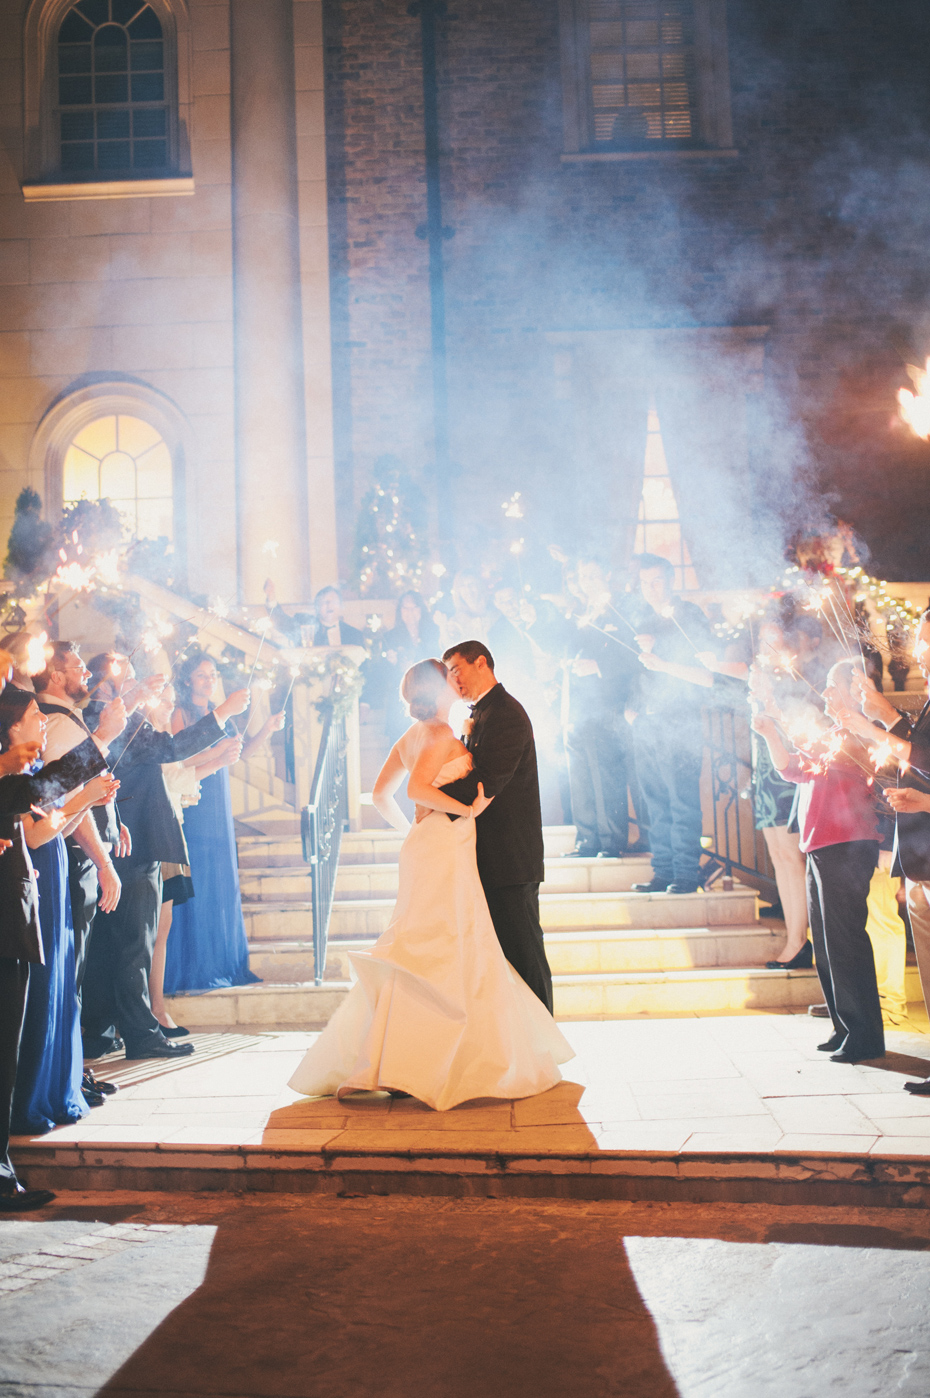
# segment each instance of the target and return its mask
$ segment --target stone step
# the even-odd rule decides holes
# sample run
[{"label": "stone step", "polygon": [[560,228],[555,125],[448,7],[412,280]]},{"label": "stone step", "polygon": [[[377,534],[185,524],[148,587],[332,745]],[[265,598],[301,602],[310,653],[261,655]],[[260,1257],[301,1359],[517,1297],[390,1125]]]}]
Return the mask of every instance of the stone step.
[{"label": "stone step", "polygon": [[[543,893],[539,901],[543,928],[552,931],[563,929],[682,928],[744,925],[756,921],[756,891],[739,886],[729,892],[714,890],[687,895],[619,893]],[[282,941],[309,940],[311,935],[311,905],[309,899],[253,900],[243,898],[243,911],[249,941]],[[331,940],[379,937],[388,925],[395,900],[356,898],[334,903],[329,932]]]},{"label": "stone step", "polygon": [[[396,863],[403,838],[400,833],[390,829],[367,829],[361,831],[347,832],[343,835],[340,857],[340,864]],[[573,826],[546,826],[543,831],[545,853],[549,858],[567,854],[573,847],[575,842],[575,831]]]},{"label": "stone step", "polygon": [[[628,892],[634,883],[649,880],[651,867],[646,857],[617,859],[553,858],[546,861],[545,892]],[[309,897],[310,873],[307,864],[281,860],[280,864],[244,865],[240,862],[240,887],[243,898],[250,901],[286,902],[292,899],[305,900]],[[396,896],[398,885],[398,865],[376,862],[368,864],[339,864],[336,883],[336,900],[381,899]]]},{"label": "stone step", "polygon": [[[759,967],[777,954],[784,942],[784,929],[756,923],[743,926],[701,927],[686,929],[653,928],[612,930],[592,933],[583,931],[549,932],[545,937],[547,954],[553,974],[594,974],[632,971],[643,972],[691,969],[697,967]],[[266,982],[287,984],[313,979],[314,971],[313,941],[306,937],[298,941],[257,941],[250,945],[250,968]],[[351,978],[349,952],[372,948],[374,939],[330,939],[327,950],[326,980],[342,980]]]},{"label": "stone step", "polygon": [[[782,972],[732,967],[640,972],[558,975],[554,977],[555,1015],[562,1021],[756,1012],[797,1011],[823,1000],[815,971]],[[351,985],[346,981],[331,981],[318,988],[308,983],[259,985],[213,991],[202,995],[174,997],[167,1002],[178,1022],[195,1028],[310,1029],[322,1027],[345,997]],[[909,1000],[919,1001],[920,995],[915,969],[909,967],[907,987]]]}]

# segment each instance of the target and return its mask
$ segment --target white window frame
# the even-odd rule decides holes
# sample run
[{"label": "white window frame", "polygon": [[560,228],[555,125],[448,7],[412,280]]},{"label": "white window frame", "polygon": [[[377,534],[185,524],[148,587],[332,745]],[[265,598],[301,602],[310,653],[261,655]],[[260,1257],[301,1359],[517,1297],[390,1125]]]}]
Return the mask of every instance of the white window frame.
[{"label": "white window frame", "polygon": [[595,150],[593,137],[587,0],[559,0],[563,115],[563,162],[600,162],[661,159],[668,160],[733,157],[739,154],[733,147],[726,13],[726,0],[693,0],[695,28],[696,135],[693,143],[676,147],[661,144],[654,150]]}]

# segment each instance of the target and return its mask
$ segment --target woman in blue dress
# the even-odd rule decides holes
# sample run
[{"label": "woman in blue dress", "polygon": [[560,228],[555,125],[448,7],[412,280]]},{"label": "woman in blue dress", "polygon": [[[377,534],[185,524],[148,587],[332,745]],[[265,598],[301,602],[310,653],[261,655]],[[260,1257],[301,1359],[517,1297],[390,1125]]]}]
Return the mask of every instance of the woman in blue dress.
[{"label": "woman in blue dress", "polygon": [[[199,802],[185,810],[184,825],[194,897],[174,909],[166,953],[164,991],[166,995],[244,985],[261,980],[249,970],[249,954],[242,912],[228,770],[243,754],[243,740],[235,730],[193,761],[201,793]],[[215,662],[202,652],[193,652],[179,669],[175,683],[179,703],[172,718],[172,732],[176,733],[205,716],[212,708],[219,677]],[[253,750],[284,723],[284,714],[274,715],[245,746],[246,755]]]},{"label": "woman in blue dress", "polygon": [[[89,1109],[82,1093],[83,1059],[79,1009],[76,996],[74,939],[70,907],[67,855],[63,837],[79,823],[88,808],[112,799],[120,783],[107,773],[95,778],[48,814],[24,817],[26,841],[38,883],[40,923],[44,962],[31,968],[13,1104],[12,1128],[15,1134],[44,1134],[57,1125],[72,1123],[86,1115]],[[28,741],[44,741],[46,722],[31,694],[8,690],[0,714],[0,748]]]}]

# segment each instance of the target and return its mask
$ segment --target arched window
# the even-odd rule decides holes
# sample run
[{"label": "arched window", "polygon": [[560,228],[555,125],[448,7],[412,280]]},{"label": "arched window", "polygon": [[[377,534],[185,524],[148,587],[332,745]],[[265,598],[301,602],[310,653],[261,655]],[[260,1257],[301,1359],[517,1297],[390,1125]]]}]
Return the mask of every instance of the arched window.
[{"label": "arched window", "polygon": [[107,177],[166,171],[169,166],[169,105],[167,100],[165,46],[161,23],[153,8],[142,0],[80,0],[66,13],[58,32],[58,110],[61,170],[67,173],[106,172]]},{"label": "arched window", "polygon": [[173,538],[173,473],[171,453],[158,431],[149,423],[135,416],[116,414],[96,418],[75,434],[66,450],[62,466],[62,499],[66,506],[84,498],[91,500],[106,498],[121,512],[127,534],[139,538]]},{"label": "arched window", "polygon": [[642,494],[634,548],[634,553],[648,552],[668,559],[675,567],[674,587],[678,591],[695,591],[699,584],[681,528],[677,499],[669,473],[658,414],[652,407],[648,415],[647,437]]}]

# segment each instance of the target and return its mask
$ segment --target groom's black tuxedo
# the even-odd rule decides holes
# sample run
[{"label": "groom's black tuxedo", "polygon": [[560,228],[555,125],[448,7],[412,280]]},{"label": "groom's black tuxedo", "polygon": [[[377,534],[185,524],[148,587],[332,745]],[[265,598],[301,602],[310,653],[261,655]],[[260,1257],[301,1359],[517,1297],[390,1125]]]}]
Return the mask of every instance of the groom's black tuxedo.
[{"label": "groom's black tuxedo", "polygon": [[472,728],[465,743],[473,759],[473,770],[466,776],[441,788],[447,794],[469,805],[475,798],[479,781],[486,795],[496,798],[476,821],[477,865],[497,935],[507,959],[541,1000],[552,1010],[551,975],[545,953],[538,911],[538,888],[544,877],[543,840],[535,742],[531,722],[522,706],[498,683],[474,705]]}]

